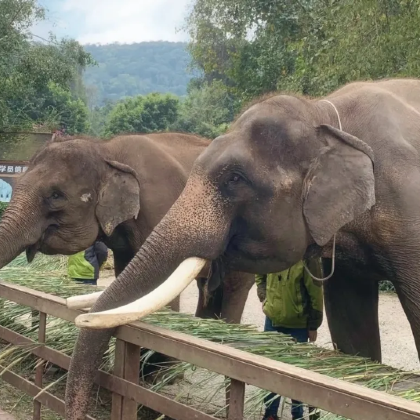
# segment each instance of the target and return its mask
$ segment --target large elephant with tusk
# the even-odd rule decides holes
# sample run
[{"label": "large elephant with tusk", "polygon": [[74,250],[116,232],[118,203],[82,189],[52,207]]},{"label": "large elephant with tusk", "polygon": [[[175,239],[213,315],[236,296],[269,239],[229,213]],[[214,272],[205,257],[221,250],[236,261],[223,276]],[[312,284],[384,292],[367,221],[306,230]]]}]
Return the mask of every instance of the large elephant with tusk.
[{"label": "large elephant with tusk", "polygon": [[[389,279],[393,281],[412,328],[417,347],[420,350],[420,166],[420,80],[406,80],[351,83],[321,100],[287,95],[280,95],[262,98],[239,116],[227,133],[215,139],[196,161],[183,192],[122,273],[98,299],[89,313],[80,315],[76,321],[81,330],[73,353],[66,391],[66,420],[80,420],[84,418],[95,372],[116,326],[138,319],[169,301],[190,282],[207,262],[214,261],[227,269],[256,273],[278,272],[309,256],[324,256],[326,264],[325,274],[331,278],[325,283],[326,311],[333,341],[343,351],[381,359],[378,319],[378,279]],[[166,286],[171,293],[160,300],[160,290],[166,291]]]},{"label": "large elephant with tusk", "polygon": [[[127,135],[119,136],[107,142],[88,138],[74,137],[58,138],[50,142],[31,159],[27,172],[19,178],[11,201],[0,222],[0,267],[4,266],[25,249],[30,262],[38,251],[48,254],[70,254],[83,250],[99,239],[113,250],[116,276],[121,273],[149,235],[178,197],[184,187],[194,161],[208,146],[211,141],[194,135],[175,133],[160,133],[147,135]],[[253,275],[223,270],[216,264],[209,264],[196,274],[200,291],[195,316],[221,318],[239,324],[249,290],[253,283]],[[89,308],[96,300],[101,292],[69,299],[68,306],[75,308]],[[166,300],[167,291],[160,291],[155,304],[160,307],[163,301],[179,311],[179,294],[171,293],[172,299]],[[152,359],[156,362],[169,359],[155,354]],[[144,372],[154,371],[150,365]]]}]

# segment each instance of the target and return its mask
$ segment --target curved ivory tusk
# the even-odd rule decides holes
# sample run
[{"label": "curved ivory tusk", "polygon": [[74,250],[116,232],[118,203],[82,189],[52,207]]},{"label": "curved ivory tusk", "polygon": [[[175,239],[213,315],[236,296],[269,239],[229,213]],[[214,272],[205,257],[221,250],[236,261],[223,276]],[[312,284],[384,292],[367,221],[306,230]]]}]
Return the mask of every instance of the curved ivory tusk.
[{"label": "curved ivory tusk", "polygon": [[66,305],[68,308],[75,309],[83,309],[91,307],[97,300],[99,297],[103,292],[104,291],[100,291],[100,292],[70,297],[66,299]]},{"label": "curved ivory tusk", "polygon": [[75,320],[76,327],[98,329],[115,327],[133,322],[163,307],[169,303],[181,293],[197,276],[207,262],[206,260],[195,257],[184,260],[166,281],[147,295],[131,303],[121,307],[106,311],[94,313],[90,313],[79,315]]}]

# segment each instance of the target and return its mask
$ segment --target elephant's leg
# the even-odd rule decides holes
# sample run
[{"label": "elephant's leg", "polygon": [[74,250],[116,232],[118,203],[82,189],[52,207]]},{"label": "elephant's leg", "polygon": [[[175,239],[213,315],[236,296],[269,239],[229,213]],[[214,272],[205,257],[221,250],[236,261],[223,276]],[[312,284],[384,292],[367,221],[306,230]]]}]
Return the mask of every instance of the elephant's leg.
[{"label": "elephant's leg", "polygon": [[120,250],[113,250],[114,262],[114,269],[115,277],[118,277],[125,268],[129,263],[134,256],[133,252],[129,250],[122,250],[118,249]]},{"label": "elephant's leg", "polygon": [[169,307],[174,311],[179,312],[180,310],[180,296],[179,296],[173,300],[169,303]]},{"label": "elephant's leg", "polygon": [[404,258],[403,266],[401,270],[398,270],[394,283],[398,296],[411,327],[419,357],[420,359],[420,274],[418,258],[411,255],[407,258]]},{"label": "elephant's leg", "polygon": [[221,318],[225,320],[229,323],[240,323],[249,292],[255,281],[255,276],[249,273],[235,272],[228,272],[224,279],[223,288],[223,297],[221,313]]},{"label": "elephant's leg", "polygon": [[[344,266],[337,261],[334,275],[324,285],[325,307],[332,341],[337,348],[346,354],[356,354],[370,358],[381,362],[381,352],[378,315],[378,283],[362,272],[357,272],[348,266]],[[329,273],[331,269],[331,259],[324,259],[324,273]]]},{"label": "elephant's leg", "polygon": [[206,298],[206,293],[204,290],[207,279],[203,278],[197,279],[197,283],[199,294],[197,306],[195,316],[200,318],[207,319],[211,318],[216,319],[221,317],[222,304],[223,298],[223,285],[221,285],[215,290]]},{"label": "elephant's leg", "polygon": [[207,318],[222,319],[229,323],[240,323],[244,308],[248,295],[249,291],[254,283],[254,275],[246,273],[232,272],[227,272],[222,283],[206,300],[204,289],[205,279],[198,279],[199,297],[195,316],[202,318]]}]

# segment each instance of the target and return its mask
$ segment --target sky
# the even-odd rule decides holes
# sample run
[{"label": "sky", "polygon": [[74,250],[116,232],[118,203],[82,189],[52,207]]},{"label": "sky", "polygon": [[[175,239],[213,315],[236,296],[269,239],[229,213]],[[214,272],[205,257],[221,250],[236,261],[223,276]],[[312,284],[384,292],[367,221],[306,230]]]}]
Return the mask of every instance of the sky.
[{"label": "sky", "polygon": [[83,44],[127,43],[164,40],[169,41],[188,41],[187,35],[180,30],[183,24],[192,0],[38,0],[39,4],[47,9],[47,20],[36,25],[32,31],[35,35],[47,37],[50,31],[59,37],[69,37],[74,38]]}]

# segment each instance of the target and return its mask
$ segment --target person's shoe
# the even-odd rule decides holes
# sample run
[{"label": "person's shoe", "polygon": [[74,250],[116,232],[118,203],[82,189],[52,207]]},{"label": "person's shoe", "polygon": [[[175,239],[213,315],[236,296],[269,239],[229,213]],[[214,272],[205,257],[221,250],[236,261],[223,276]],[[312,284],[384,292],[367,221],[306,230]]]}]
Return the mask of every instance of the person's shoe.
[{"label": "person's shoe", "polygon": [[271,415],[267,416],[264,416],[262,420],[279,420],[279,417],[276,415]]}]

